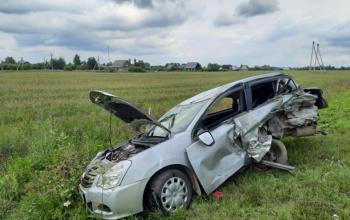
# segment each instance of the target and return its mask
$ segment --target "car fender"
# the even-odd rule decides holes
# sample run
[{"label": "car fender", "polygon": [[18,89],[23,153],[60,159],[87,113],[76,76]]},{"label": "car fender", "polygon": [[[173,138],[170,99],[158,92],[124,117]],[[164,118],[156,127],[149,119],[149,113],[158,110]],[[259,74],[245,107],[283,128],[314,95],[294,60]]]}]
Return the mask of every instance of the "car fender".
[{"label": "car fender", "polygon": [[129,158],[132,164],[123,178],[122,185],[125,185],[145,179],[150,178],[157,172],[162,169],[168,166],[175,165],[181,165],[190,169],[191,169],[190,163],[189,163],[185,149],[191,144],[191,138],[188,132],[182,132],[171,137],[170,139],[143,151]]}]

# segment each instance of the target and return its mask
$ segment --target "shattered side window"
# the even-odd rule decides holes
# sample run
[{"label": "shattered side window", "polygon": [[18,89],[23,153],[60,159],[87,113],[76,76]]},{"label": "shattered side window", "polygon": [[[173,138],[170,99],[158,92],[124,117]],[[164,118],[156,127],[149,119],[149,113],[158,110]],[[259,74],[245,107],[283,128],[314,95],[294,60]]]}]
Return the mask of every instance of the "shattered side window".
[{"label": "shattered side window", "polygon": [[297,88],[297,87],[293,80],[289,78],[285,77],[278,80],[277,85],[277,94],[287,94],[292,92],[296,90]]}]

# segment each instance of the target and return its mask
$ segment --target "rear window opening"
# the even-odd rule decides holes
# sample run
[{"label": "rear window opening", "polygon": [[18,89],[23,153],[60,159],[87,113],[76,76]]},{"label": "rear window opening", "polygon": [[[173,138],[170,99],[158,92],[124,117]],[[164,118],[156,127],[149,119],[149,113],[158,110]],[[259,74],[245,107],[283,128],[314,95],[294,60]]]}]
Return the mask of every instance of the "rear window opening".
[{"label": "rear window opening", "polygon": [[252,108],[254,108],[264,103],[268,100],[274,97],[275,93],[275,89],[276,81],[268,81],[270,82],[259,83],[251,86],[252,100]]}]

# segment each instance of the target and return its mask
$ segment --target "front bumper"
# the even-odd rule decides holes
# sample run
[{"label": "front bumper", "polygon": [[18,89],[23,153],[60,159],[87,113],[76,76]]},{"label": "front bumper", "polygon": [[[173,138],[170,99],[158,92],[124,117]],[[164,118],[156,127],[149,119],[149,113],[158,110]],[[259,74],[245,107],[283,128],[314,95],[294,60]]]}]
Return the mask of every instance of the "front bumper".
[{"label": "front bumper", "polygon": [[148,179],[146,179],[127,185],[123,186],[119,186],[111,189],[103,189],[94,185],[89,188],[84,188],[80,183],[79,187],[79,191],[82,197],[84,202],[89,210],[98,217],[102,217],[104,219],[117,219],[132,215],[143,211],[143,198],[144,192]]}]

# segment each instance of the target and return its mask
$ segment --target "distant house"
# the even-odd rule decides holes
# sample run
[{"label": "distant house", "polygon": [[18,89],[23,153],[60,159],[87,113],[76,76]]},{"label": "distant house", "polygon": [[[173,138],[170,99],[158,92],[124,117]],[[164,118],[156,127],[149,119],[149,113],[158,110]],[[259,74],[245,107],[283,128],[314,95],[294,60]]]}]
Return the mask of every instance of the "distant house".
[{"label": "distant house", "polygon": [[163,70],[164,67],[160,65],[154,65],[156,66],[152,66],[150,67],[151,71],[155,71],[155,72]]},{"label": "distant house", "polygon": [[202,68],[200,63],[196,62],[189,62],[186,64],[186,68],[185,69],[189,71],[194,71],[201,70]]},{"label": "distant house", "polygon": [[165,65],[167,71],[173,71],[181,69],[180,68],[180,64],[178,63],[167,63],[166,66]]},{"label": "distant house", "polygon": [[112,64],[111,68],[115,71],[119,72],[123,72],[128,71],[128,69],[131,64],[130,60],[115,60]]},{"label": "distant house", "polygon": [[249,70],[249,69],[248,65],[241,65],[240,68],[241,71],[245,71]]},{"label": "distant house", "polygon": [[279,71],[284,69],[281,67],[273,67],[271,68],[275,71]]},{"label": "distant house", "polygon": [[146,70],[150,70],[151,68],[151,67],[150,63],[146,62],[144,63],[144,67]]},{"label": "distant house", "polygon": [[224,71],[231,71],[232,69],[232,65],[230,64],[226,64],[222,65],[221,69]]},{"label": "distant house", "polygon": [[239,71],[240,69],[240,67],[236,66],[232,66],[232,70],[235,71]]},{"label": "distant house", "polygon": [[186,68],[187,64],[181,64],[180,67],[181,70],[186,70]]}]

